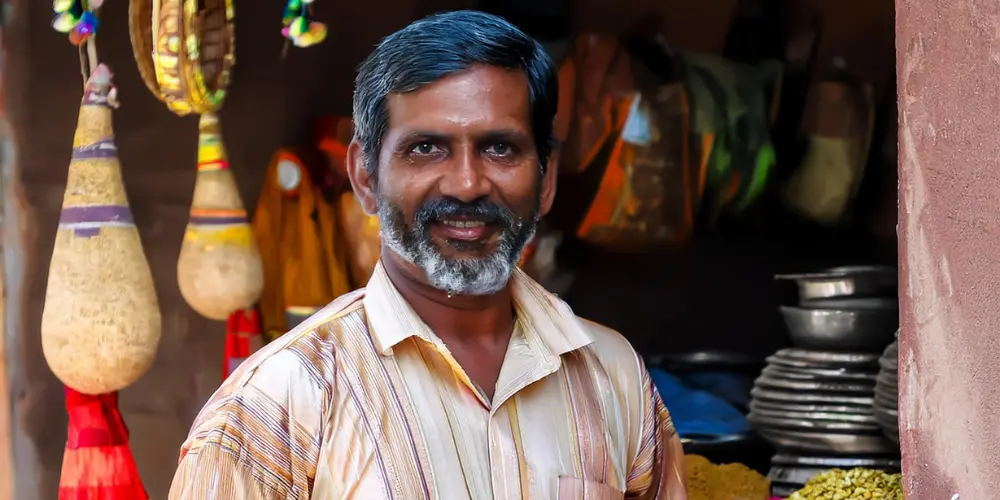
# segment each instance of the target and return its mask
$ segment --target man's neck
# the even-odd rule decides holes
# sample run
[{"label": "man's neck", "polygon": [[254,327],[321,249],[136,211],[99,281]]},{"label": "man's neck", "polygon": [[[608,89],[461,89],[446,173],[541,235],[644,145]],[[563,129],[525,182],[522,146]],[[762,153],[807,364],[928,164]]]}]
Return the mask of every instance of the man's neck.
[{"label": "man's neck", "polygon": [[447,344],[457,342],[464,345],[489,347],[507,343],[513,328],[514,318],[511,294],[508,287],[495,294],[482,296],[452,295],[429,284],[422,270],[401,258],[390,249],[382,246],[382,263],[387,275],[402,296],[424,322]]}]

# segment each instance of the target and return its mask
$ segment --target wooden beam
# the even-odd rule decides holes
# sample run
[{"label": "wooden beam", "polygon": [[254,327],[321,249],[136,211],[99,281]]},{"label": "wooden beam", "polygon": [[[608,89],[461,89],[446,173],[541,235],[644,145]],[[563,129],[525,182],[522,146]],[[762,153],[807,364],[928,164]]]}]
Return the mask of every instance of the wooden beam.
[{"label": "wooden beam", "polygon": [[[15,101],[27,98],[27,84],[26,71],[29,63],[28,42],[27,2],[21,1],[0,0],[0,500],[38,497],[31,492],[37,489],[37,455],[22,428],[18,415],[18,395],[24,393],[23,365],[20,361],[22,323],[24,248],[25,236],[31,236],[32,230],[24,223],[27,204],[20,180],[15,153],[17,138],[14,115],[23,116],[28,112],[26,106]],[[18,99],[9,99],[13,95]]]},{"label": "wooden beam", "polygon": [[[7,360],[8,352],[6,348],[4,321],[5,316],[4,306],[6,302],[6,298],[3,275],[3,266],[0,266],[0,500],[11,500],[13,496],[12,469],[13,469],[12,454],[11,426],[12,396],[8,382],[7,371],[8,367]],[[0,247],[0,262],[2,262],[2,247]],[[0,137],[0,141],[5,141],[6,137]],[[3,123],[0,127],[6,128]]]},{"label": "wooden beam", "polygon": [[[12,424],[13,398],[8,381],[8,360],[7,338],[5,324],[6,291],[3,266],[0,264],[0,500],[11,500],[13,496],[13,469]],[[0,172],[8,172],[13,169],[9,145],[10,136],[6,115],[3,80],[6,70],[0,59]],[[8,176],[0,173],[0,197],[8,194],[6,179]],[[3,246],[0,242],[0,263],[3,263]],[[0,204],[0,224],[3,224],[3,210]],[[2,57],[5,47],[0,42],[0,57]],[[0,9],[3,9],[6,2],[0,1]],[[0,40],[2,40],[2,32],[0,32]]]}]

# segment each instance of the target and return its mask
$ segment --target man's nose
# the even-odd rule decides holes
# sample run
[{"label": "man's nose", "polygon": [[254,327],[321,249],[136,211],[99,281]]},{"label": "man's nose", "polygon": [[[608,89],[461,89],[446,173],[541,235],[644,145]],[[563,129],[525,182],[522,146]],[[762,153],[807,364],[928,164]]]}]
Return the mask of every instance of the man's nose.
[{"label": "man's nose", "polygon": [[491,189],[489,181],[484,171],[485,165],[482,158],[473,151],[463,151],[462,154],[456,155],[441,180],[439,187],[442,195],[452,197],[467,203],[488,195]]}]

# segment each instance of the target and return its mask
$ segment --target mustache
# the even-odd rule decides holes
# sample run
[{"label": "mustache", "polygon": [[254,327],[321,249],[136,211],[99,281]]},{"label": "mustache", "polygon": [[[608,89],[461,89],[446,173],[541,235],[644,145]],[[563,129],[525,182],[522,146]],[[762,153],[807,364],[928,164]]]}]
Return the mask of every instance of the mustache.
[{"label": "mustache", "polygon": [[459,217],[480,220],[488,224],[500,224],[504,226],[513,228],[517,222],[514,214],[509,210],[484,198],[477,199],[471,202],[464,202],[455,198],[446,197],[425,202],[415,214],[414,220],[416,227],[425,228],[433,221],[451,217]]}]

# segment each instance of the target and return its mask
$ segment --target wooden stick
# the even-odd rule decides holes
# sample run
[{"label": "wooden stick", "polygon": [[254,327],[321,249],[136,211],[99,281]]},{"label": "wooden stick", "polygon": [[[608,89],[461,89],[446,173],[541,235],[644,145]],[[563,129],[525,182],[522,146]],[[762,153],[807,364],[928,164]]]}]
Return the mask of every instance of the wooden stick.
[{"label": "wooden stick", "polygon": [[92,34],[86,42],[89,65],[89,73],[92,73],[97,67],[99,63],[97,54],[96,41],[96,34]]},{"label": "wooden stick", "polygon": [[84,49],[82,46],[78,48],[78,53],[80,66],[81,76],[82,76],[84,89],[85,89],[88,81],[88,74],[86,66],[87,64],[86,58],[84,54]]}]

